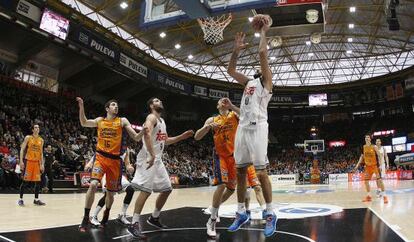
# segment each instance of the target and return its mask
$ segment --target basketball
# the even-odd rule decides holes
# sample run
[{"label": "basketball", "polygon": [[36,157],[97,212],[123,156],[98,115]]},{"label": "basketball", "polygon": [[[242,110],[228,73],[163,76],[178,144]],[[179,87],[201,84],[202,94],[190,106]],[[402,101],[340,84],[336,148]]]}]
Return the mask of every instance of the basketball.
[{"label": "basketball", "polygon": [[265,24],[271,26],[273,22],[271,17],[268,15],[259,14],[255,16],[252,21],[252,26],[255,31],[260,31]]}]

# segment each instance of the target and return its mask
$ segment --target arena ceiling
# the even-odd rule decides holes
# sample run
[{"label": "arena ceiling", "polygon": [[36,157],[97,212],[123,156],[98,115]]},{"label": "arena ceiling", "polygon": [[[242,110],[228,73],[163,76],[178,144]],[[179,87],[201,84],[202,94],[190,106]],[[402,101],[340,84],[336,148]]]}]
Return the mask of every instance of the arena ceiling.
[{"label": "arena ceiling", "polygon": [[[400,4],[397,8],[397,15],[401,27],[399,31],[390,31],[384,10],[385,2],[390,0],[329,0],[325,10],[326,22],[325,32],[322,36],[322,43],[307,45],[310,36],[283,37],[283,45],[277,48],[269,47],[269,57],[275,85],[286,86],[296,86],[319,85],[349,82],[379,76],[401,70],[414,65],[414,0],[399,0]],[[226,68],[232,51],[233,37],[236,32],[243,31],[248,34],[247,43],[259,43],[249,25],[248,18],[252,16],[252,11],[247,11],[235,13],[233,21],[225,30],[224,41],[211,48],[204,43],[202,31],[195,20],[163,28],[145,30],[139,29],[140,8],[143,0],[127,0],[128,6],[125,10],[120,7],[120,0],[60,0],[130,42],[156,59],[172,67],[194,74],[205,77],[224,81],[233,82],[226,72]],[[257,44],[251,44],[241,55],[239,63],[240,70],[251,76],[258,65]],[[173,46],[178,42],[182,45],[179,50]],[[356,7],[356,12],[350,13],[350,6]],[[165,32],[166,38],[160,38],[160,32]],[[355,24],[353,29],[349,28],[349,24]]]}]

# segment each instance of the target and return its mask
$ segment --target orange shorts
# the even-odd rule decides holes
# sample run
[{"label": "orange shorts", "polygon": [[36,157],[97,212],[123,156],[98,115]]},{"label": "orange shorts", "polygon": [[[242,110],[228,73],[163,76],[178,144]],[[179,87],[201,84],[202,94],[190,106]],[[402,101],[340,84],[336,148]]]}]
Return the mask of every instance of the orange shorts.
[{"label": "orange shorts", "polygon": [[121,170],[122,162],[121,158],[115,159],[106,157],[99,153],[96,153],[95,159],[91,174],[91,180],[96,180],[100,181],[105,173],[106,175],[106,187],[108,191],[113,192],[117,192],[122,189],[121,182],[122,174]]},{"label": "orange shorts", "polygon": [[255,171],[254,165],[250,165],[247,169],[247,185],[252,188],[256,186],[260,185],[260,184]]},{"label": "orange shorts", "polygon": [[381,176],[379,170],[377,166],[365,166],[365,180],[371,180],[371,179],[373,175],[374,173],[376,177],[376,179],[381,179]]},{"label": "orange shorts", "polygon": [[40,167],[39,161],[35,161],[27,160],[24,175],[23,180],[26,181],[34,182],[38,182],[41,180],[41,176]]},{"label": "orange shorts", "polygon": [[[220,157],[214,154],[213,159],[213,185],[219,185],[225,183],[227,188],[232,190],[236,189],[237,179],[237,168],[236,170],[235,160],[233,156],[227,157]],[[247,187],[254,187],[260,184],[257,177],[254,166],[250,165],[247,170]]]}]

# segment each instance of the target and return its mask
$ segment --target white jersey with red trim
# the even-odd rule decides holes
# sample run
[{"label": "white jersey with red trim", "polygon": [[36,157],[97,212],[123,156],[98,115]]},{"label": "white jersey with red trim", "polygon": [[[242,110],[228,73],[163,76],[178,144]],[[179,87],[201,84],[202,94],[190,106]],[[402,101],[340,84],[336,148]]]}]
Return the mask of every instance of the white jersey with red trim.
[{"label": "white jersey with red trim", "polygon": [[268,118],[268,113],[267,109],[270,99],[271,101],[272,93],[267,90],[261,82],[260,78],[248,81],[244,90],[241,102],[240,111],[240,119],[239,126],[245,128],[249,128],[254,129],[257,124],[267,122]]},{"label": "white jersey with red trim", "polygon": [[[155,160],[161,160],[163,152],[165,146],[165,142],[168,136],[166,129],[166,125],[164,120],[161,118],[157,120],[157,123],[153,129],[151,135],[152,143],[155,156]],[[145,139],[142,139],[143,143],[142,149],[140,151],[137,156],[137,160],[145,160],[147,156],[147,150],[145,142]]]}]

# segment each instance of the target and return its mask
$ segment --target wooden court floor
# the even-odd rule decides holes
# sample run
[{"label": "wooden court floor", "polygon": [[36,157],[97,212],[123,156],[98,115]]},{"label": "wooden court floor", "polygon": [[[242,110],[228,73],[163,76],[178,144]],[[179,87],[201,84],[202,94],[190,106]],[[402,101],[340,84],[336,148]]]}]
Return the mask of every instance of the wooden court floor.
[{"label": "wooden court floor", "polygon": [[[274,203],[304,203],[336,205],[345,209],[360,208],[368,208],[395,232],[405,240],[414,242],[414,181],[390,181],[385,182],[390,203],[386,204],[375,198],[371,203],[365,203],[361,201],[365,195],[363,184],[359,182],[327,185],[289,185],[273,187],[273,195]],[[33,205],[33,194],[26,194],[24,198],[26,206],[22,207],[17,206],[18,194],[0,194],[0,233],[65,226],[79,224],[83,214],[85,193],[74,193],[72,194],[41,194],[40,198],[48,204],[43,207],[37,207]],[[172,209],[186,207],[209,207],[214,187],[195,188],[175,189],[167,202],[165,209]],[[110,218],[115,218],[120,211],[124,194],[116,195]],[[154,194],[148,200],[144,209],[143,213],[151,213],[154,207],[156,195]],[[236,204],[236,198],[234,194],[225,204]],[[130,216],[133,210],[133,203],[128,210]],[[98,193],[94,203],[103,195]],[[252,192],[252,202],[256,203]],[[135,201],[136,193],[133,200]]]}]

